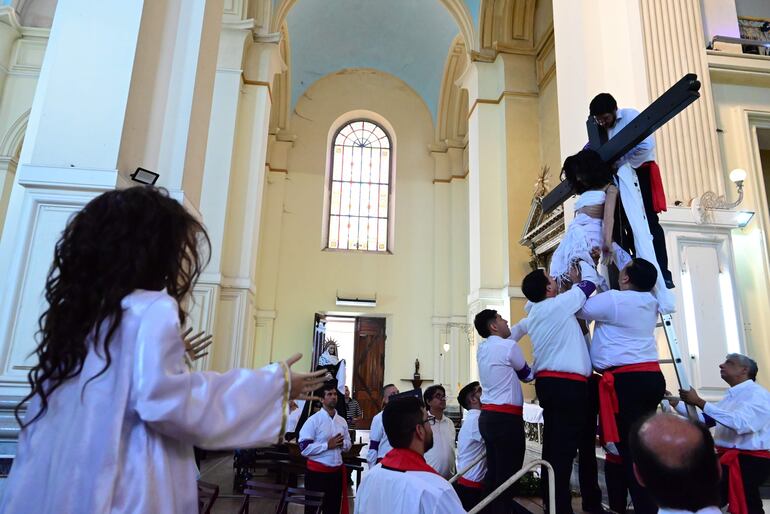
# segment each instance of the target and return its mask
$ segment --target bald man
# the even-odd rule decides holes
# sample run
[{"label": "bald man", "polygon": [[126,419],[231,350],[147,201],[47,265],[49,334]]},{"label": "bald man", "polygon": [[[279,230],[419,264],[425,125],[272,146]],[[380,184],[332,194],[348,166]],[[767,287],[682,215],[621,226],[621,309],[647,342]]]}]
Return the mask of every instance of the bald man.
[{"label": "bald man", "polygon": [[719,491],[720,467],[715,451],[713,438],[705,426],[671,414],[658,414],[647,418],[631,430],[629,439],[635,475],[641,486],[645,488],[659,508],[659,514],[670,514],[674,511],[696,512],[700,514],[719,514],[720,495]]}]

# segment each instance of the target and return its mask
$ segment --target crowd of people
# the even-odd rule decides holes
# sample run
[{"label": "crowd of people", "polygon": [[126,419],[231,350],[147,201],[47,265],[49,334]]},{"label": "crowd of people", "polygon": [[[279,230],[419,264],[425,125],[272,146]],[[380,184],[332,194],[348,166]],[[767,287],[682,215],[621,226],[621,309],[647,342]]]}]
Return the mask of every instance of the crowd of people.
[{"label": "crowd of people", "polygon": [[[544,490],[554,488],[556,514],[572,513],[570,478],[577,454],[584,512],[603,513],[595,452],[597,433],[615,472],[606,472],[612,510],[624,513],[629,493],[636,513],[679,511],[714,513],[726,503],[733,514],[763,513],[759,487],[770,476],[770,393],[756,382],[758,367],[747,355],[729,354],[719,370],[729,388],[723,400],[709,403],[691,389],[667,400],[682,415],[685,403],[699,408],[699,421],[654,412],[666,394],[654,334],[659,312],[665,312],[671,280],[653,215],[660,204],[643,199],[657,168],[646,140],[621,160],[614,182],[589,179],[601,164],[589,149],[564,164],[567,177],[593,198],[580,206],[584,218],[565,241],[566,269],[553,276],[540,268],[525,276],[520,289],[528,300],[526,317],[512,327],[500,313],[486,308],[477,314],[473,323],[482,340],[477,353],[479,380],[462,387],[456,400],[466,412],[459,434],[447,413],[447,391],[441,385],[400,393],[392,383],[382,388],[383,410],[372,419],[366,470],[355,500],[355,513],[466,513],[523,467],[525,452],[522,382],[534,382],[544,421],[542,456],[554,469],[554,483],[542,472]],[[100,194],[71,218],[55,248],[54,261],[44,286],[47,309],[41,319],[36,363],[29,373],[30,392],[26,399],[16,457],[0,503],[0,513],[122,512],[197,513],[196,467],[193,448],[224,449],[266,446],[283,441],[293,399],[320,400],[320,409],[299,422],[297,442],[307,461],[305,488],[323,492],[324,514],[348,513],[350,507],[343,453],[352,447],[350,431],[364,416],[344,386],[344,363],[328,347],[317,372],[299,374],[291,369],[300,354],[258,370],[235,369],[222,373],[196,371],[189,365],[210,341],[184,332],[189,295],[204,266],[208,239],[202,225],[163,189],[136,187]],[[599,95],[590,112],[610,136],[633,119],[634,111],[619,110],[611,97]],[[508,488],[484,509],[490,513],[523,511]],[[535,356],[530,366],[517,342],[528,334]],[[610,223],[609,201],[624,205],[626,217]],[[459,469],[465,471],[452,486],[449,481]],[[601,265],[615,265],[606,276]],[[713,438],[706,426],[716,426]]]}]

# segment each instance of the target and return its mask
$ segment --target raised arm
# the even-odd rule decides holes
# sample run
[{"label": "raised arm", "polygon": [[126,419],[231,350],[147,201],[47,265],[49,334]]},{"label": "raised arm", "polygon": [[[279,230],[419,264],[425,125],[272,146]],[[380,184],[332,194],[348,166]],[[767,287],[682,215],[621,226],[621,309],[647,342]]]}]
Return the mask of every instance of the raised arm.
[{"label": "raised arm", "polygon": [[279,442],[284,433],[287,419],[290,388],[290,370],[286,364],[273,364],[259,370],[234,369],[222,374],[213,372],[187,372],[183,363],[185,346],[180,334],[177,304],[169,296],[159,298],[144,311],[137,330],[131,396],[132,406],[138,417],[158,432],[206,449],[222,449],[265,446]]}]

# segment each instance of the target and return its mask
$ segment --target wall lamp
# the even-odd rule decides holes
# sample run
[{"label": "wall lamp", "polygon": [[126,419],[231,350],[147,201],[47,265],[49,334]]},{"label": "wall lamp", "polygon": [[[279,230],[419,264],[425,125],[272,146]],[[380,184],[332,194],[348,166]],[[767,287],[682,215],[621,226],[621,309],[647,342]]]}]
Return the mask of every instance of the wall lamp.
[{"label": "wall lamp", "polygon": [[[728,202],[724,195],[718,195],[712,191],[705,192],[700,198],[696,199],[692,202],[693,213],[696,219],[697,223],[701,224],[706,222],[709,217],[710,212],[716,210],[732,210],[742,203],[744,196],[744,182],[747,176],[747,172],[743,169],[738,168],[732,170],[729,175],[730,181],[734,183],[737,191],[738,197],[734,202]],[[742,228],[746,226],[754,215],[753,211],[739,211],[737,219],[738,226]]]}]

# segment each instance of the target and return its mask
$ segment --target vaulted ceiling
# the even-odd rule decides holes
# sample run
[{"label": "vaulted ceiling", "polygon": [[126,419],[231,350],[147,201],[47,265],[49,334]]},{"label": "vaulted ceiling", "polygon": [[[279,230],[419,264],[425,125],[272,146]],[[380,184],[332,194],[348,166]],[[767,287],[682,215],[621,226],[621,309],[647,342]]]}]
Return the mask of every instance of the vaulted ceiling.
[{"label": "vaulted ceiling", "polygon": [[[291,74],[292,108],[303,93],[316,81],[326,75],[348,68],[374,68],[397,76],[420,95],[436,119],[442,77],[449,47],[459,30],[453,18],[439,0],[298,0],[286,17],[291,49]],[[479,4],[479,0],[465,0],[470,4]]]}]

